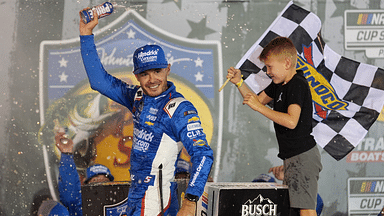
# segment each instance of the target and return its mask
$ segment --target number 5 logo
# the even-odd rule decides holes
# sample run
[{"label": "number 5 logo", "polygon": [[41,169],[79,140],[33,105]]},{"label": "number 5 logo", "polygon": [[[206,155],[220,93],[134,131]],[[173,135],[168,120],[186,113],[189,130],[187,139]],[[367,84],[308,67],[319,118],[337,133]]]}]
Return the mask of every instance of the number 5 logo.
[{"label": "number 5 logo", "polygon": [[150,176],[146,176],[145,181],[144,179],[144,183],[149,183],[151,181],[152,177]]}]

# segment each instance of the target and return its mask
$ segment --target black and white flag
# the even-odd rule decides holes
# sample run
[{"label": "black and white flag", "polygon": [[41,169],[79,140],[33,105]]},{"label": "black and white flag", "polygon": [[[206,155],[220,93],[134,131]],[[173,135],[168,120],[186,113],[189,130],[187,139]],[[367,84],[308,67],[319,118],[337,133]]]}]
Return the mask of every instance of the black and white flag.
[{"label": "black and white flag", "polygon": [[315,14],[296,5],[291,1],[258,40],[247,52],[235,67],[241,69],[246,84],[257,94],[272,82],[266,74],[266,69],[263,63],[259,61],[258,56],[269,41],[279,36],[289,37],[295,45],[298,55],[298,61],[297,68],[303,71],[310,87],[313,101],[313,135],[317,143],[335,159],[340,160],[353,150],[365,136],[371,126],[377,119],[384,104],[384,70],[380,68],[346,58],[338,54],[325,44],[320,35],[321,21]]}]

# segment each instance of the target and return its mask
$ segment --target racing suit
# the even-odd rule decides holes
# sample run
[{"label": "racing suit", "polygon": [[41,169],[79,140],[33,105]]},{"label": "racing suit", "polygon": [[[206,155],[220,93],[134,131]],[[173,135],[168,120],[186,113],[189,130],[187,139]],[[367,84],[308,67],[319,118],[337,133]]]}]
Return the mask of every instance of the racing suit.
[{"label": "racing suit", "polygon": [[60,200],[63,205],[67,208],[71,216],[83,216],[82,210],[82,206],[81,185],[79,175],[76,169],[76,166],[72,154],[62,153],[61,156],[59,168],[59,178],[58,185]]},{"label": "racing suit", "polygon": [[[181,94],[177,92],[173,83],[168,81],[168,89],[156,97],[146,96],[140,86],[129,85],[107,73],[103,67],[97,54],[93,35],[80,36],[82,58],[90,82],[91,88],[98,91],[116,102],[126,106],[132,113],[134,126],[132,147],[130,161],[131,165],[130,169],[131,181],[128,198],[129,208],[128,215],[159,215],[164,207],[164,215],[170,214],[175,215],[178,209],[177,192],[177,185],[174,180],[177,158],[183,145],[191,156],[192,168],[191,176],[186,193],[200,197],[203,192],[213,161],[213,152],[206,140],[197,111],[191,102],[187,101]],[[158,186],[162,181],[162,187]]]}]

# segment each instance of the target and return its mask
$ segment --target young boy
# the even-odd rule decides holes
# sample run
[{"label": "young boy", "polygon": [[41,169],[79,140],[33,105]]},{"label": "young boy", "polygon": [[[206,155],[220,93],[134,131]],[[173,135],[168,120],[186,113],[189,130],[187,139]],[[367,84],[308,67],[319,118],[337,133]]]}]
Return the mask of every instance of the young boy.
[{"label": "young boy", "polygon": [[[247,104],[252,109],[259,112],[274,122],[274,126],[279,147],[279,152],[278,157],[284,160],[284,184],[288,185],[290,200],[291,212],[300,212],[300,216],[309,215],[316,216],[316,203],[319,173],[322,168],[320,154],[315,141],[311,134],[312,130],[312,100],[309,86],[301,71],[296,71],[297,55],[295,47],[291,40],[284,37],[278,37],[271,41],[260,54],[259,59],[264,63],[267,68],[267,74],[273,81],[267,88],[258,95],[252,92],[243,82],[241,75],[241,71],[232,67],[228,69],[227,78],[238,87],[239,91],[244,99],[243,104]],[[273,100],[273,110],[266,106],[264,106]]]}]

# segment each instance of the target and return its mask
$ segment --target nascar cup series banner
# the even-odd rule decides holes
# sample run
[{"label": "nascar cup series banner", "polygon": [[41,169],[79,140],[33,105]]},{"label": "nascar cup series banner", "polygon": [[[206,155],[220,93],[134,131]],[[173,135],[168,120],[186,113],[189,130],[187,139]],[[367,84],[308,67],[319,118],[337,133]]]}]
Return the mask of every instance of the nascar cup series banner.
[{"label": "nascar cup series banner", "polygon": [[[72,40],[60,41],[43,41],[40,46],[40,105],[42,126],[39,132],[39,142],[43,145],[48,182],[51,182],[51,190],[55,180],[49,167],[54,167],[50,163],[59,159],[60,155],[54,144],[54,120],[67,129],[68,136],[73,139],[75,147],[75,162],[80,174],[91,164],[98,163],[108,166],[117,181],[129,181],[130,154],[132,145],[133,125],[131,113],[124,107],[90,89],[89,82],[81,59],[79,37]],[[175,83],[177,90],[193,103],[198,111],[208,142],[219,145],[222,139],[216,134],[221,134],[221,125],[217,123],[220,118],[223,104],[216,90],[221,83],[222,77],[221,58],[221,44],[217,41],[201,41],[178,37],[164,31],[153,25],[143,18],[135,11],[129,10],[108,25],[95,32],[95,42],[102,64],[108,72],[130,84],[139,84],[132,73],[133,69],[132,55],[137,48],[149,44],[157,44],[163,48],[168,62],[172,65],[169,80]],[[184,148],[180,157],[188,162],[189,157]]]},{"label": "nascar cup series banner", "polygon": [[335,159],[340,160],[353,150],[365,136],[368,130],[378,117],[384,104],[384,70],[375,66],[365,64],[348,59],[336,53],[324,43],[320,35],[321,21],[316,15],[296,5],[291,1],[260,38],[248,51],[239,62],[236,67],[241,69],[246,83],[254,92],[258,93],[271,83],[271,79],[267,77],[265,65],[257,58],[267,43],[278,36],[289,37],[295,45],[298,55],[297,71],[302,69],[310,87],[313,101],[313,135],[317,143]]},{"label": "nascar cup series banner", "polygon": [[352,216],[365,215],[378,215],[378,212],[382,212],[383,208],[384,200],[384,178],[380,177],[361,177],[357,178],[348,178],[348,215]]}]

